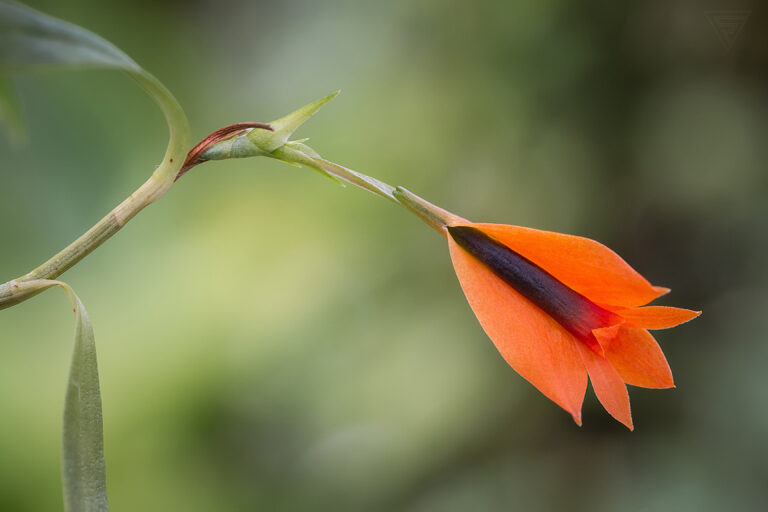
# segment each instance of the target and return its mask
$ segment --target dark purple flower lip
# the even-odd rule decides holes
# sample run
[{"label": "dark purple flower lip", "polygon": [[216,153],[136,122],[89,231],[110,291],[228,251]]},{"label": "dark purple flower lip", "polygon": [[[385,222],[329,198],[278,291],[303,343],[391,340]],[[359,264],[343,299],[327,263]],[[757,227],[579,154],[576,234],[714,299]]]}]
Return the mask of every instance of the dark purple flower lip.
[{"label": "dark purple flower lip", "polygon": [[593,329],[607,327],[621,322],[620,317],[595,304],[587,298],[564,284],[544,269],[477,228],[460,225],[447,227],[448,232],[457,244],[482,263],[497,276],[519,293],[558,322],[565,329],[595,352],[603,356],[603,351],[592,332]]}]

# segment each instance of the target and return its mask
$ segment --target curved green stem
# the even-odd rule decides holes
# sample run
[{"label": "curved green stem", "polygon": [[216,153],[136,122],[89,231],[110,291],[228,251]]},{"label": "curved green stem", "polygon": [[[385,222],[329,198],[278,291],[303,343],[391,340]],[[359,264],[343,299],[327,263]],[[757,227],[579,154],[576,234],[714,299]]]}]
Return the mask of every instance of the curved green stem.
[{"label": "curved green stem", "polygon": [[164,158],[152,175],[161,181],[172,183],[185,158],[190,145],[190,131],[188,121],[182,108],[176,99],[164,85],[152,75],[142,70],[128,73],[156,102],[162,110],[169,128],[169,141]]},{"label": "curved green stem", "polygon": [[141,210],[164,195],[173,183],[176,176],[183,163],[190,144],[189,126],[183,110],[171,93],[151,74],[141,71],[128,71],[129,75],[157,102],[164,114],[169,127],[170,135],[168,147],[161,163],[146,182],[108,214],[82,235],[48,260],[34,269],[12,281],[0,285],[0,310],[9,307],[25,300],[35,294],[21,293],[13,285],[39,279],[55,279],[89,254],[117,232]]}]

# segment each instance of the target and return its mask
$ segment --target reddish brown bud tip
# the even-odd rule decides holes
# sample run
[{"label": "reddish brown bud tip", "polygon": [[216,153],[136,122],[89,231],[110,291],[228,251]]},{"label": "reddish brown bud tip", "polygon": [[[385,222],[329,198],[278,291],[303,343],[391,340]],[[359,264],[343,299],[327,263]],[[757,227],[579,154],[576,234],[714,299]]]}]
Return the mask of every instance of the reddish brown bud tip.
[{"label": "reddish brown bud tip", "polygon": [[198,161],[199,157],[211,146],[224,140],[244,134],[253,129],[262,129],[270,131],[274,130],[272,126],[266,123],[254,122],[242,122],[223,127],[213,132],[204,138],[189,151],[183,165],[177,175],[175,181],[177,180],[190,169],[201,162]]}]

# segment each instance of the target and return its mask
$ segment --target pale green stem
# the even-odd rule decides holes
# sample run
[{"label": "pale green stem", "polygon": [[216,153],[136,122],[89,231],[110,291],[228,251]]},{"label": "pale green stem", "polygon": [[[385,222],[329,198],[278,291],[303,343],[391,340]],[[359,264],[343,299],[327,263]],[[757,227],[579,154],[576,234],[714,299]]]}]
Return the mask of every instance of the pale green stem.
[{"label": "pale green stem", "polygon": [[41,265],[16,280],[20,282],[37,279],[54,279],[70,268],[112,236],[140,211],[163,195],[174,182],[162,179],[153,174],[146,182],[101,220],[68,246]]},{"label": "pale green stem", "polygon": [[61,251],[39,266],[27,273],[7,283],[0,285],[0,310],[9,307],[25,300],[36,294],[22,293],[16,291],[13,285],[24,282],[41,279],[54,279],[73,266],[98,247],[118,231],[132,218],[145,207],[153,202],[164,194],[174,182],[158,178],[154,173],[143,185],[91,228]]},{"label": "pale green stem", "polygon": [[289,145],[284,145],[273,152],[269,155],[281,160],[306,166],[317,169],[323,172],[371,192],[377,195],[398,203],[394,195],[395,187],[376,179],[326,160],[319,156],[313,155]]},{"label": "pale green stem", "polygon": [[445,226],[459,224],[465,224],[470,222],[431,203],[402,187],[394,187],[379,180],[326,160],[318,156],[289,145],[284,145],[273,152],[270,156],[289,162],[303,165],[314,168],[406,207],[442,235],[446,236]]},{"label": "pale green stem", "polygon": [[429,202],[406,189],[398,186],[394,191],[394,195],[398,202],[403,205],[443,236],[447,236],[446,227],[456,225],[470,223],[467,220],[437,206]]},{"label": "pale green stem", "polygon": [[187,121],[182,109],[170,92],[156,79],[151,75],[139,72],[128,72],[157,102],[163,111],[170,129],[170,139],[166,153],[161,163],[145,183],[96,224],[64,249],[36,268],[12,281],[0,285],[0,310],[23,301],[40,292],[30,293],[21,293],[17,283],[40,279],[54,279],[73,266],[98,247],[118,231],[141,210],[161,197],[172,185],[177,173],[184,161],[189,144],[189,130]]}]

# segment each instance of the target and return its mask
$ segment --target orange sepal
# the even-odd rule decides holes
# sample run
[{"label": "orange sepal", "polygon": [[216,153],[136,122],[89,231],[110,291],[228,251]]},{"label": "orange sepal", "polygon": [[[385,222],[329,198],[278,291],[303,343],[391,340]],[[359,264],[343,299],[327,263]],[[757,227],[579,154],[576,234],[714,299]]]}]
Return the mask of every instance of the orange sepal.
[{"label": "orange sepal", "polygon": [[609,308],[615,313],[622,317],[628,324],[638,328],[651,329],[661,329],[673,327],[691,320],[701,314],[701,311],[696,311],[680,308],[661,306],[648,306],[644,307],[624,309]]},{"label": "orange sepal", "polygon": [[[522,376],[549,398],[572,415],[575,422],[581,426],[581,409],[587,383],[587,373],[578,351],[581,344],[552,318],[521,295],[458,245],[449,236],[448,241],[453,264],[465,296],[484,330],[506,361]],[[584,350],[591,352],[585,345]]]},{"label": "orange sepal", "polygon": [[596,303],[625,307],[634,307],[646,304],[668,291],[668,289],[653,286],[611,249],[593,240],[587,238],[509,225],[476,223],[470,225],[499,240],[513,250],[537,264],[566,285]]},{"label": "orange sepal", "polygon": [[[603,344],[607,358],[624,381],[631,385],[648,388],[662,389],[674,387],[673,377],[665,356],[654,338],[647,330],[629,326],[622,325],[615,336],[607,343]],[[599,341],[601,337],[601,329],[595,329],[594,333]]]},{"label": "orange sepal", "polygon": [[587,369],[593,389],[599,401],[610,415],[630,429],[634,430],[631,414],[629,399],[625,383],[620,375],[607,358],[598,356],[586,346],[580,345],[579,348],[582,359]]}]

